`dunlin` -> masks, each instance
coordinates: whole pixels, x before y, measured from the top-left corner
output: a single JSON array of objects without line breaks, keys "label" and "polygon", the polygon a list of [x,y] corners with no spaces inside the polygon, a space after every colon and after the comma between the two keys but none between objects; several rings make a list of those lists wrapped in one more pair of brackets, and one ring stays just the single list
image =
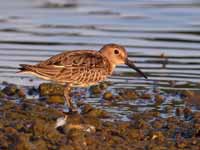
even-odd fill
[{"label": "dunlin", "polygon": [[71,88],[75,86],[81,87],[85,87],[96,84],[104,80],[111,75],[116,66],[120,64],[125,64],[137,71],[141,75],[146,78],[148,77],[135,66],[133,62],[128,59],[127,53],[124,47],[120,45],[116,44],[107,44],[102,47],[99,51],[91,50],[81,50],[67,51],[54,56],[50,58],[35,65],[21,64],[20,72],[32,74],[36,75],[36,76],[46,80],[51,80],[65,85],[64,94],[65,99],[69,109],[69,111],[76,111],[76,110],[72,103],[70,95]]}]

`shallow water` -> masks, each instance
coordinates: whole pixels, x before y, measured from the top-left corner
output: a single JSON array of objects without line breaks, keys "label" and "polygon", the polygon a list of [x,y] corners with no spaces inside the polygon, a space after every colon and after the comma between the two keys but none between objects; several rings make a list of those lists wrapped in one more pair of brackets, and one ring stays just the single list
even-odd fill
[{"label": "shallow water", "polygon": [[[114,75],[108,79],[116,83],[120,87],[128,86],[135,87],[142,86],[149,87],[157,85],[161,88],[183,88],[198,89],[200,78],[200,47],[199,42],[200,24],[199,20],[200,12],[200,2],[193,0],[180,0],[176,1],[170,0],[139,0],[133,1],[127,0],[122,2],[117,0],[102,1],[86,0],[84,1],[54,0],[32,1],[18,0],[13,1],[2,1],[0,8],[0,80],[26,85],[36,85],[41,82],[36,78],[19,74],[15,74],[20,63],[26,63],[33,64],[65,50],[80,49],[99,49],[103,44],[110,43],[118,43],[126,46],[130,56],[142,70],[148,74],[150,80],[145,80],[139,77],[135,77],[131,70],[123,66],[118,67]],[[34,78],[34,83],[28,81]]]},{"label": "shallow water", "polygon": [[[199,90],[200,72],[200,35],[200,23],[199,19],[200,13],[200,2],[196,0],[134,0],[136,1],[126,0],[122,1],[116,0],[101,0],[103,1],[87,0],[82,1],[78,0],[57,0],[29,1],[25,0],[5,1],[1,0],[0,13],[0,81],[9,81],[7,82],[23,85],[32,85],[36,86],[43,81],[35,77],[20,74],[16,74],[18,66],[23,63],[33,64],[65,50],[90,49],[100,49],[103,44],[110,43],[118,43],[124,45],[127,49],[131,59],[135,61],[137,66],[143,70],[149,77],[149,81],[137,76],[136,74],[125,66],[119,66],[116,70],[113,76],[108,79],[114,83],[113,88],[134,88],[145,87],[148,89],[156,88],[178,90],[188,89],[193,90]],[[114,107],[113,111],[118,110]],[[127,111],[131,108],[126,108]],[[87,100],[92,102],[94,100]],[[134,104],[129,106],[138,105]]]},{"label": "shallow water", "polygon": [[[189,88],[196,88],[194,84],[199,82],[200,68],[200,52],[198,43],[200,40],[199,33],[199,29],[200,2],[180,0],[178,1],[138,0],[133,2],[128,0],[122,2],[114,0],[106,1],[95,1],[91,0],[81,1],[53,0],[33,1],[18,0],[14,1],[3,1],[0,7],[0,61],[1,81],[7,81],[22,84],[33,84],[28,82],[27,78],[33,77],[15,74],[19,63],[35,63],[65,50],[78,49],[99,49],[103,44],[110,43],[118,43],[126,46],[132,60],[136,61],[137,65],[150,76],[148,81],[142,78],[132,77],[131,70],[122,66],[117,68],[116,73],[110,79],[122,86],[150,86],[158,84],[160,88],[174,87],[181,84],[185,85],[188,83],[194,85]],[[21,80],[22,76],[24,77],[22,82]],[[184,87],[181,88],[188,88],[188,86]]]}]

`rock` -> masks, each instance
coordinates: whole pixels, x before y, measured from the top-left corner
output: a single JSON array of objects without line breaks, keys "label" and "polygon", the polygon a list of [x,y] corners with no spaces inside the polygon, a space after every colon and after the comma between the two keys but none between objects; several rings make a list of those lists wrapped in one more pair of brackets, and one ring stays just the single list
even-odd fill
[{"label": "rock", "polygon": [[155,97],[155,101],[156,105],[159,105],[163,103],[164,99],[164,97],[160,95],[156,95]]},{"label": "rock", "polygon": [[33,130],[32,133],[33,131],[33,136],[37,137],[41,137],[44,133],[45,127],[45,121],[40,119],[36,119],[33,123],[32,130]]},{"label": "rock", "polygon": [[84,117],[79,114],[71,114],[73,115],[68,115],[67,118],[67,123],[70,124],[79,124],[83,123],[83,121]]},{"label": "rock", "polygon": [[[139,111],[136,110],[129,118],[131,120],[124,121],[111,118],[107,119],[99,119],[110,116],[109,113],[98,108],[94,108],[92,105],[81,102],[79,105],[82,111],[81,114],[67,114],[66,124],[59,129],[55,129],[56,119],[63,116],[63,113],[53,106],[60,106],[58,105],[47,105],[46,101],[29,100],[23,99],[18,103],[14,103],[10,101],[1,101],[0,114],[0,149],[27,150],[45,150],[49,149],[54,150],[77,150],[92,149],[99,150],[103,149],[110,150],[134,149],[135,150],[166,150],[187,149],[198,150],[200,146],[200,112],[196,111],[192,112],[192,107],[182,108],[184,106],[174,107],[177,106],[170,103],[170,117],[162,117],[159,112],[163,113],[162,109],[168,105],[149,110]],[[122,99],[130,99],[140,95],[133,90],[122,91]],[[63,95],[46,95],[46,97],[56,98]],[[13,97],[19,96],[19,87]],[[177,108],[176,113],[179,117],[173,115],[175,108]],[[105,85],[99,89],[106,89]],[[184,113],[185,119],[181,118]],[[8,99],[9,97],[2,91]],[[135,107],[131,107],[133,110]]]},{"label": "rock", "polygon": [[101,82],[99,85],[100,89],[104,90],[108,88],[109,85],[110,87],[111,83],[107,81],[103,81],[105,82]]},{"label": "rock", "polygon": [[62,85],[49,83],[42,83],[41,85],[40,83],[39,90],[40,96],[45,96],[58,95],[62,96],[63,95],[64,87]]},{"label": "rock", "polygon": [[195,123],[200,123],[200,112],[194,112],[193,115],[194,120],[193,118],[194,122]]},{"label": "rock", "polygon": [[194,129],[193,128],[194,132],[194,133],[196,137],[200,137],[200,123],[194,123],[193,127]]},{"label": "rock", "polygon": [[14,134],[12,135],[16,134],[15,135],[18,133],[16,129],[11,127],[7,127],[5,128],[4,129],[5,133],[8,134]]},{"label": "rock", "polygon": [[110,92],[108,91],[104,93],[103,98],[103,99],[108,100],[112,100],[113,98],[113,94]]},{"label": "rock", "polygon": [[46,122],[45,121],[40,119],[36,119],[33,124],[32,131],[33,129],[33,135],[35,138],[44,137],[42,138],[47,138],[50,142],[55,144],[59,142],[59,139],[60,141],[63,137],[55,128],[55,123],[51,124]]},{"label": "rock", "polygon": [[6,96],[6,94],[2,91],[0,91],[0,98],[5,98]]},{"label": "rock", "polygon": [[90,133],[95,133],[96,132],[96,128],[93,126],[89,124],[67,124],[65,127],[65,131],[64,129],[65,133],[69,133],[71,129],[72,130],[78,130]]},{"label": "rock", "polygon": [[151,99],[151,95],[146,93],[143,94],[139,97],[142,99]]},{"label": "rock", "polygon": [[106,111],[99,109],[93,109],[88,112],[83,115],[86,115],[92,117],[102,118],[106,118],[110,116],[109,115]]},{"label": "rock", "polygon": [[82,110],[81,114],[85,115],[83,116],[97,117],[101,118],[105,118],[109,117],[109,116],[108,112],[107,112],[103,110],[94,108],[89,104],[85,104],[82,106]]},{"label": "rock", "polygon": [[175,113],[178,117],[179,116],[183,113],[182,110],[183,109],[177,108],[176,109]]},{"label": "rock", "polygon": [[192,116],[192,112],[190,108],[184,108],[183,113],[184,113],[184,117],[187,119],[190,119]]},{"label": "rock", "polygon": [[135,125],[137,129],[148,129],[150,127],[148,123],[149,122],[144,121],[146,120],[141,119],[137,120],[137,121]]},{"label": "rock", "polygon": [[69,145],[63,145],[58,149],[61,150],[75,150],[73,146]]},{"label": "rock", "polygon": [[182,100],[172,100],[172,105],[173,107],[183,105],[184,103],[184,101]]},{"label": "rock", "polygon": [[154,132],[153,132],[151,136],[151,139],[154,140],[159,144],[163,143],[165,139],[165,138],[162,132],[158,131]]},{"label": "rock", "polygon": [[65,101],[63,96],[55,95],[51,95],[53,96],[49,96],[47,100],[48,103],[52,104],[53,103],[60,104],[64,104],[64,100]]},{"label": "rock", "polygon": [[40,139],[32,142],[33,144],[34,149],[39,150],[48,150],[48,146],[46,142],[44,140]]},{"label": "rock", "polygon": [[181,148],[182,149],[188,146],[187,142],[185,141],[187,140],[179,140],[181,141],[177,141],[176,144],[177,148]]},{"label": "rock", "polygon": [[4,125],[2,121],[0,121],[0,129],[4,128]]},{"label": "rock", "polygon": [[128,130],[128,135],[131,140],[140,140],[144,137],[141,133],[140,131],[142,130],[131,128],[132,129]]},{"label": "rock", "polygon": [[126,99],[130,100],[134,100],[138,99],[138,96],[136,92],[131,90],[128,90],[124,93],[126,94]]},{"label": "rock", "polygon": [[74,128],[75,129],[68,130],[67,135],[67,139],[71,140],[73,143],[75,147],[75,149],[82,150],[80,149],[85,149],[86,145],[87,145],[85,136],[86,134],[87,133],[82,130]]},{"label": "rock", "polygon": [[15,149],[18,150],[32,150],[32,147],[29,141],[29,137],[27,135],[23,134],[19,134],[18,138],[19,142],[16,144]]},{"label": "rock", "polygon": [[25,98],[26,96],[24,89],[20,88],[21,89],[18,89],[17,93],[20,98]]},{"label": "rock", "polygon": [[93,85],[95,86],[91,86],[89,89],[91,95],[98,95],[102,93],[102,90],[99,85]]},{"label": "rock", "polygon": [[156,129],[160,129],[164,127],[164,121],[160,119],[157,119],[152,122],[152,127]]},{"label": "rock", "polygon": [[189,98],[194,96],[196,94],[192,91],[186,90],[187,91],[183,91],[181,94],[184,96]]},{"label": "rock", "polygon": [[80,113],[85,114],[92,110],[94,108],[89,104],[82,104],[82,112]]},{"label": "rock", "polygon": [[17,90],[18,90],[16,85],[10,84],[8,85],[2,90],[5,94],[9,96],[13,96],[13,95],[17,94]]},{"label": "rock", "polygon": [[187,95],[185,99],[184,100],[186,103],[186,105],[191,106],[200,107],[200,100],[199,102],[200,97],[200,93],[196,91],[196,92],[191,91],[187,91]]},{"label": "rock", "polygon": [[9,142],[7,138],[3,132],[0,132],[0,148],[3,149],[8,149]]},{"label": "rock", "polygon": [[95,117],[88,116],[90,117],[85,116],[83,120],[84,124],[88,124],[93,126],[97,129],[101,129],[102,128],[102,124],[101,120]]},{"label": "rock", "polygon": [[110,87],[111,83],[109,82],[103,81],[105,82],[102,82],[97,85],[90,86],[89,90],[91,95],[97,95],[101,94],[104,90],[108,88],[109,85]]},{"label": "rock", "polygon": [[125,89],[124,89],[119,92],[119,96],[120,96],[122,100],[134,100],[138,99],[138,95],[135,90]]},{"label": "rock", "polygon": [[56,129],[65,125],[66,124],[67,116],[63,117],[57,118],[55,127]]}]

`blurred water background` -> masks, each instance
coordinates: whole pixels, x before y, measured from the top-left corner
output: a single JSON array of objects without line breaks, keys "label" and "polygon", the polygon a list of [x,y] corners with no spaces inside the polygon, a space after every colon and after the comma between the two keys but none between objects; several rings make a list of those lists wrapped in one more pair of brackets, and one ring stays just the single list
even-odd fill
[{"label": "blurred water background", "polygon": [[19,64],[24,63],[33,64],[65,50],[90,49],[100,49],[103,44],[110,43],[116,43],[124,45],[127,49],[131,58],[142,70],[148,74],[150,80],[146,80],[140,77],[134,77],[135,75],[131,70],[124,66],[119,66],[113,76],[108,79],[116,83],[116,87],[149,87],[156,86],[167,89],[188,89],[198,90],[200,78],[200,20],[200,1],[196,0],[125,0],[116,0],[53,0],[0,0],[1,3],[0,8],[0,81],[6,81],[23,85],[36,85],[42,81],[34,77],[15,73]]}]

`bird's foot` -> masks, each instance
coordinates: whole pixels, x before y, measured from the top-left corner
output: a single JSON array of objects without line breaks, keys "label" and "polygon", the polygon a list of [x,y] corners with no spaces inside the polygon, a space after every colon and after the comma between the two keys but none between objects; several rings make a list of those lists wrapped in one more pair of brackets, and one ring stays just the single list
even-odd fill
[{"label": "bird's foot", "polygon": [[55,128],[58,128],[64,126],[66,124],[67,116],[66,114],[64,117],[61,117],[57,119],[56,123]]},{"label": "bird's foot", "polygon": [[69,112],[70,114],[74,114],[78,113],[78,109],[74,107],[70,107],[72,108],[69,108]]},{"label": "bird's foot", "polygon": [[66,115],[77,114],[78,113],[78,109],[74,108],[76,107],[72,107],[67,109],[69,110],[67,111],[63,111],[64,115]]}]

